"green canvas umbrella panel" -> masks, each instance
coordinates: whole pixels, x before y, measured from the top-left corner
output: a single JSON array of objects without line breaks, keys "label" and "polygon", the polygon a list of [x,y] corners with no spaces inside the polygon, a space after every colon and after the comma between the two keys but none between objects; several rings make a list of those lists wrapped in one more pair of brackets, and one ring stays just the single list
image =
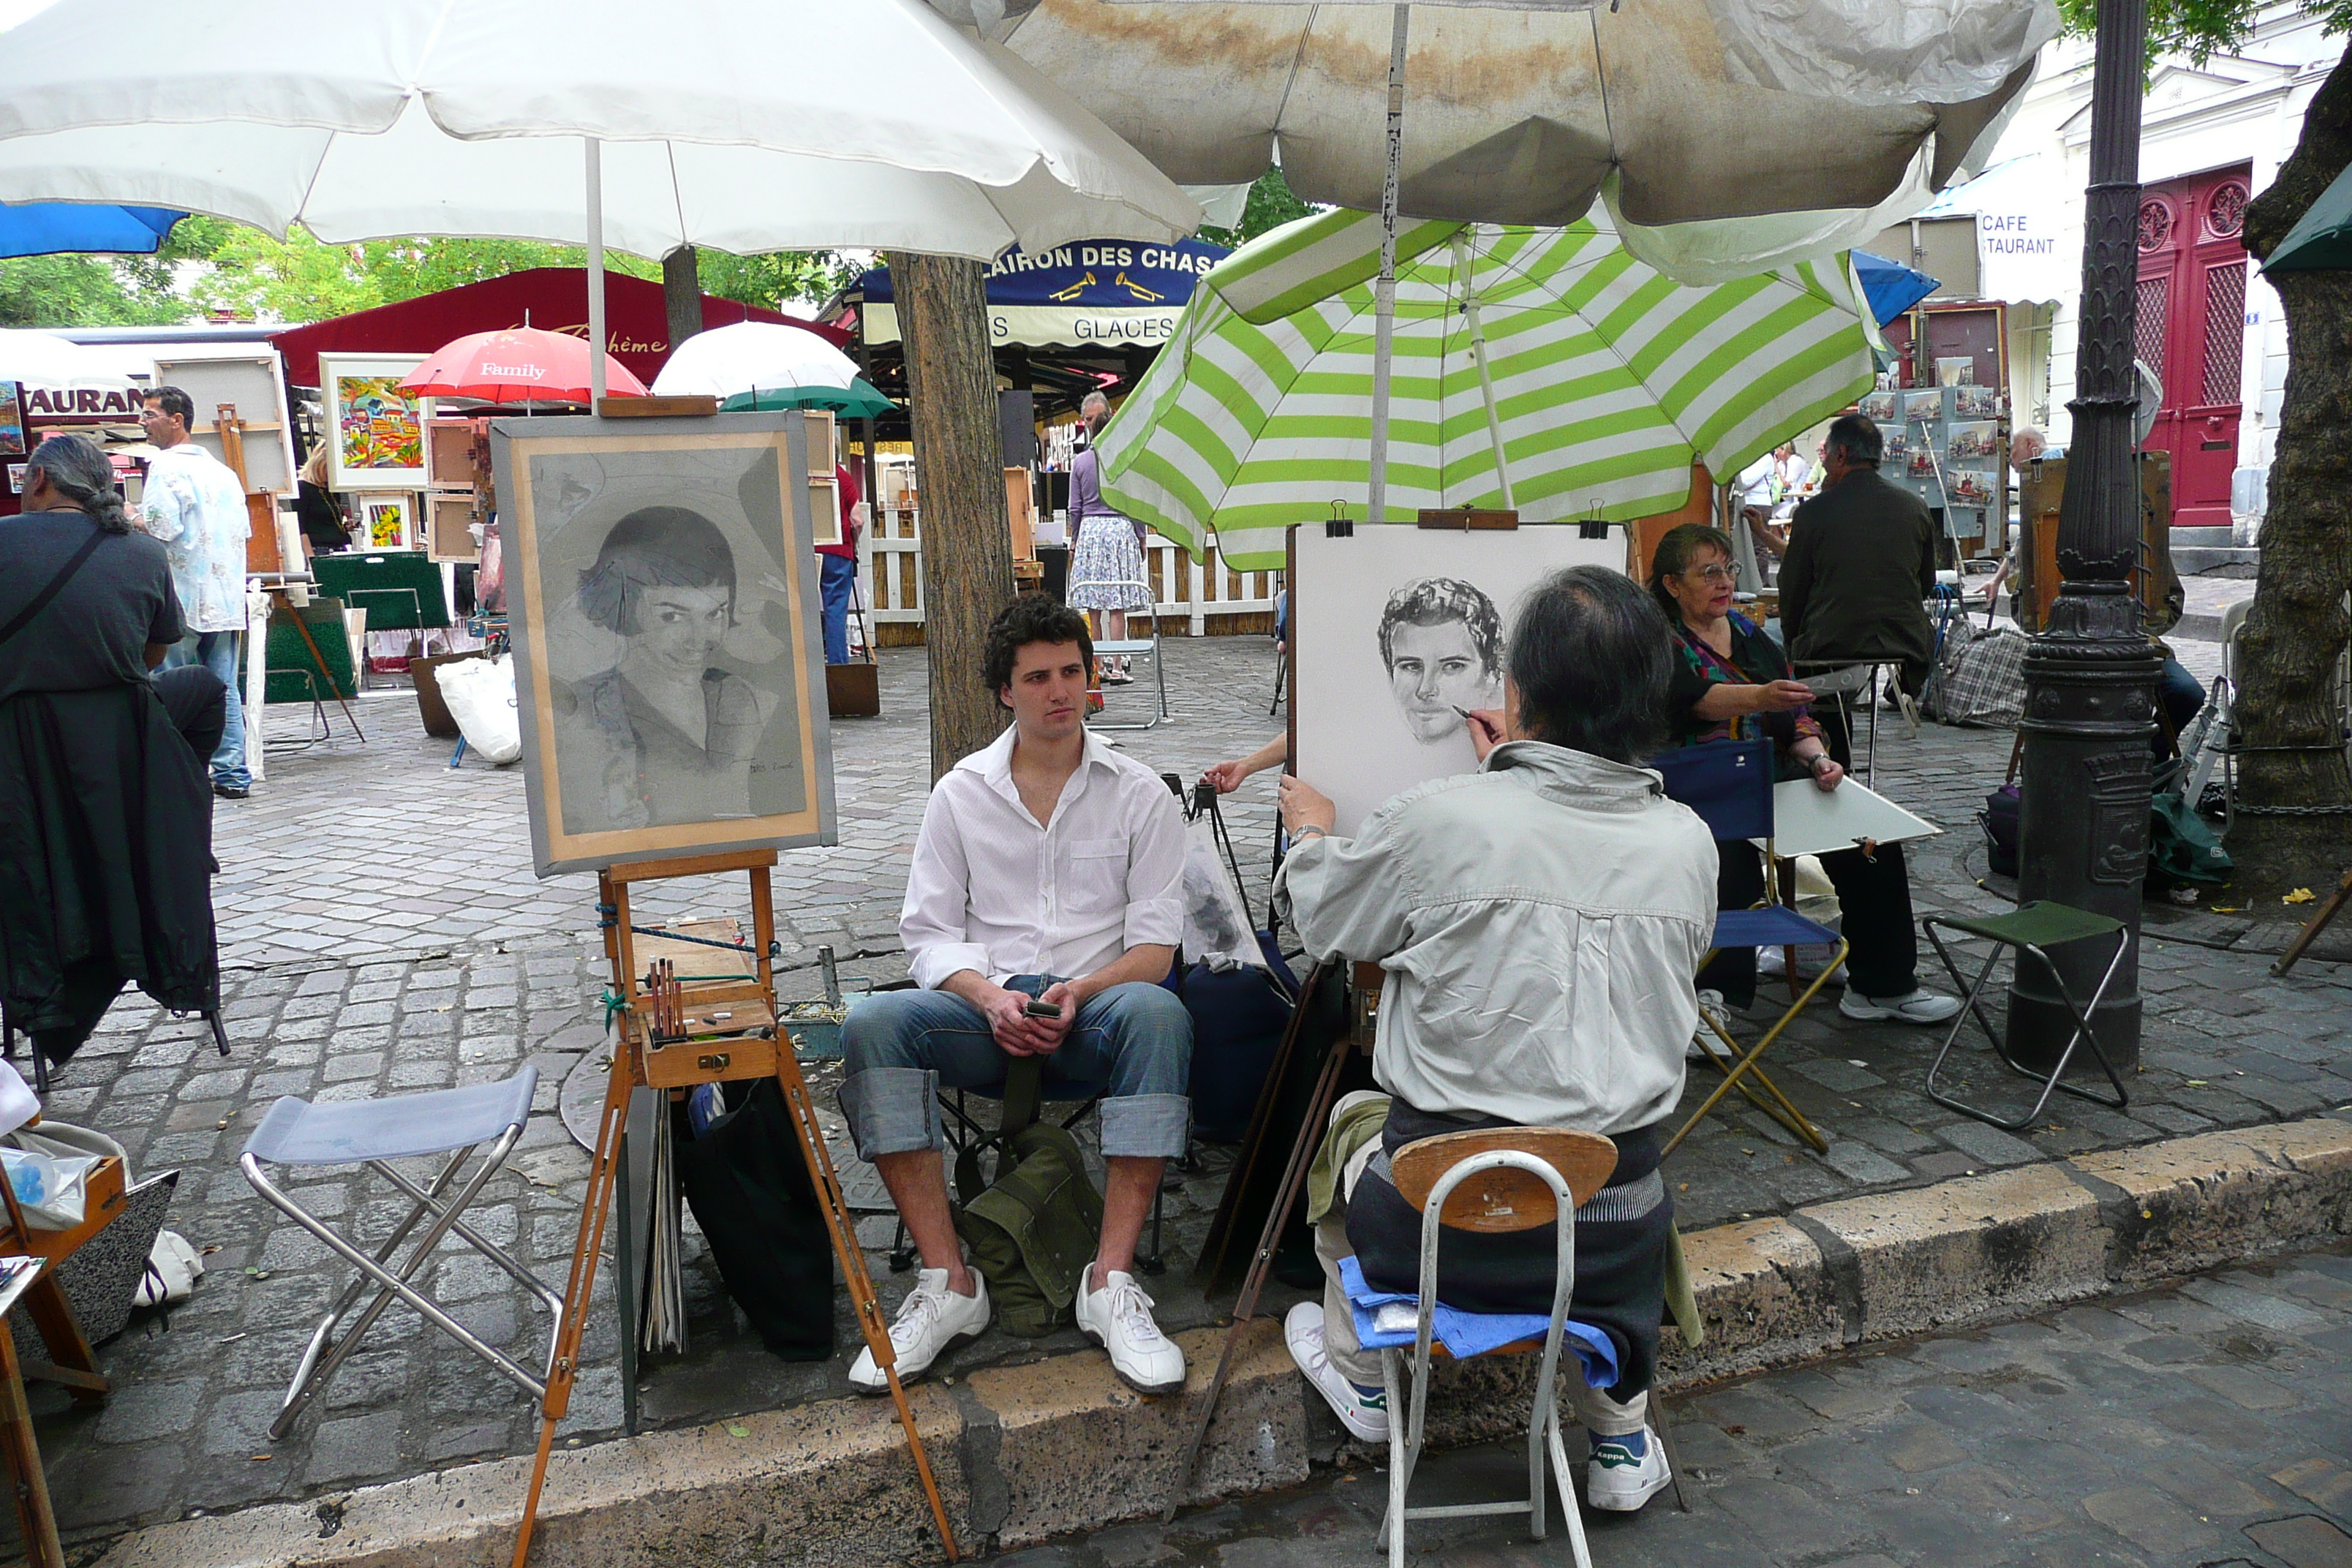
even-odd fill
[{"label": "green canvas umbrella panel", "polygon": [[[1632,258],[1601,219],[1559,229],[1426,223],[1401,225],[1385,515],[1371,521],[1412,522],[1421,509],[1516,506],[1524,523],[1629,520],[1674,509],[1688,499],[1694,460],[1724,477],[1853,402],[1874,385],[1874,327],[1846,254],[1712,286],[1683,286]],[[1105,499],[1199,555],[1213,529],[1224,561],[1240,571],[1281,567],[1286,525],[1329,517],[1334,503],[1361,521],[1368,500],[1380,219],[1343,209],[1300,220],[1244,247],[1207,276],[1160,356],[1100,439]]]}]

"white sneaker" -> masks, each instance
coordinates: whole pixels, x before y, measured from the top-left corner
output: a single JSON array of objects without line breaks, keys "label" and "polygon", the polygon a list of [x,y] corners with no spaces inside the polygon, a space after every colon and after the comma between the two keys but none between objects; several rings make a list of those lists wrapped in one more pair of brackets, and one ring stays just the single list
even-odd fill
[{"label": "white sneaker", "polygon": [[[1727,1029],[1729,1026],[1725,998],[1720,991],[1713,989],[1698,989],[1696,996],[1703,1012]],[[1712,1034],[1706,1018],[1702,1018],[1693,1037],[1685,1045],[1685,1060],[1690,1063],[1709,1060],[1711,1053],[1701,1042],[1700,1033]]]},{"label": "white sneaker", "polygon": [[1385,1444],[1389,1437],[1389,1416],[1385,1388],[1368,1391],[1354,1384],[1330,1363],[1324,1344],[1324,1310],[1318,1302],[1301,1302],[1293,1307],[1285,1319],[1285,1341],[1295,1363],[1352,1436],[1368,1444]]},{"label": "white sneaker", "polygon": [[[890,1331],[898,1381],[904,1385],[921,1377],[943,1352],[984,1331],[991,1319],[991,1307],[985,1282],[975,1269],[971,1274],[976,1294],[967,1298],[950,1289],[948,1269],[923,1268],[919,1274],[917,1286],[903,1301]],[[888,1392],[888,1382],[869,1349],[861,1350],[848,1375],[853,1389],[873,1395]]]},{"label": "white sneaker", "polygon": [[1849,984],[1843,993],[1838,1008],[1843,1016],[1861,1021],[1898,1021],[1927,1026],[1949,1020],[1959,1012],[1962,1005],[1959,998],[1919,988],[1899,997],[1868,998]]},{"label": "white sneaker", "polygon": [[[1786,979],[1786,970],[1783,951],[1778,948],[1758,949],[1758,974],[1759,979]],[[1801,948],[1799,964],[1800,977],[1809,982],[1817,970],[1811,966],[1825,961],[1834,948]],[[1830,984],[1841,984],[1847,978],[1846,964],[1841,961],[1827,977]]]},{"label": "white sneaker", "polygon": [[1098,1291],[1089,1286],[1095,1268],[1091,1264],[1082,1275],[1075,1303],[1077,1328],[1105,1349],[1118,1375],[1137,1391],[1151,1395],[1181,1392],[1185,1383],[1186,1364],[1181,1351],[1160,1331],[1150,1310],[1154,1303],[1128,1272],[1106,1271],[1106,1287]]},{"label": "white sneaker", "polygon": [[[1657,1434],[1646,1426],[1639,1435],[1592,1437],[1586,1485],[1587,1500],[1593,1508],[1603,1510],[1630,1512],[1639,1510],[1652,1496],[1669,1484],[1673,1477]],[[1637,1441],[1643,1449],[1638,1455],[1633,1450]]]}]

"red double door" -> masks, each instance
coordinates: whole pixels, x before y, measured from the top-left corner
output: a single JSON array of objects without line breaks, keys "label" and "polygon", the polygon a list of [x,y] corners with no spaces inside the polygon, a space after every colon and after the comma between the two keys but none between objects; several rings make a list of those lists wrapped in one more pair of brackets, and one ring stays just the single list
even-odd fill
[{"label": "red double door", "polygon": [[2243,214],[2250,192],[2250,170],[2244,166],[2143,187],[2137,226],[2137,356],[2158,373],[2164,390],[2158,419],[2145,447],[2170,452],[2175,527],[2230,525],[2231,482],[2237,462],[2245,333],[2245,303],[2248,258],[2242,241]]}]

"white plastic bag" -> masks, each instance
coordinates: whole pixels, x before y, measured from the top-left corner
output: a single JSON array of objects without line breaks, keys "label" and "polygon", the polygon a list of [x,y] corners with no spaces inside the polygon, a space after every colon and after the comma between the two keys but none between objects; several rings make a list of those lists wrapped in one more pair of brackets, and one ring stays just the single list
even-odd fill
[{"label": "white plastic bag", "polygon": [[457,723],[467,747],[491,763],[502,766],[515,762],[522,754],[520,721],[516,705],[515,670],[511,655],[489,659],[467,659],[440,667],[436,677],[445,704]]},{"label": "white plastic bag", "polygon": [[166,1229],[159,1233],[136,1290],[135,1305],[148,1307],[182,1301],[192,1295],[194,1282],[207,1271],[197,1250],[184,1237]]},{"label": "white plastic bag", "polygon": [[85,1217],[88,1177],[100,1163],[99,1157],[59,1152],[54,1146],[42,1148],[0,1147],[0,1164],[29,1226],[37,1229],[63,1231],[79,1226]]},{"label": "white plastic bag", "polygon": [[16,1131],[40,1111],[38,1099],[12,1064],[0,1060],[0,1136]]},{"label": "white plastic bag", "polygon": [[1266,968],[1265,960],[1256,940],[1250,914],[1218,841],[1214,816],[1204,811],[1187,824],[1183,882],[1184,919],[1182,956],[1189,962],[1206,962],[1212,969],[1221,971],[1242,965]]}]

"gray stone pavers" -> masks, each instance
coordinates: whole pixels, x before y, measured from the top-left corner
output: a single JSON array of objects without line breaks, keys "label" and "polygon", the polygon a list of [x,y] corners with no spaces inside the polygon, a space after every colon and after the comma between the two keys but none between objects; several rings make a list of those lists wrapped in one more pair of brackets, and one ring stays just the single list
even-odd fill
[{"label": "gray stone pavers", "polygon": [[[410,695],[394,691],[361,704],[370,739],[278,755],[250,801],[219,805],[220,908],[230,1058],[216,1057],[202,1029],[129,995],[57,1082],[49,1113],[117,1136],[139,1167],[182,1170],[170,1225],[207,1251],[211,1272],[183,1308],[140,1314],[100,1355],[121,1391],[104,1411],[69,1410],[55,1389],[36,1387],[40,1431],[68,1531],[91,1533],[414,1472],[453,1458],[522,1451],[534,1426],[520,1394],[396,1307],[286,1443],[258,1441],[310,1326],[343,1279],[322,1248],[258,1202],[234,1166],[244,1140],[276,1097],[354,1098],[505,1078],[528,1059],[543,1076],[532,1128],[476,1216],[559,1283],[572,1246],[586,1161],[554,1118],[553,1083],[601,1039],[604,969],[590,877],[532,878],[519,771],[446,766],[446,745],[422,737]],[[2210,914],[2156,910],[2145,951],[2147,1059],[2123,1113],[2062,1100],[2014,1138],[1954,1116],[1918,1092],[1936,1032],[1841,1019],[1830,987],[1765,1058],[1778,1083],[1833,1140],[1824,1159],[1731,1098],[1665,1167],[1685,1230],[1820,1201],[2174,1134],[2284,1119],[2352,1100],[2345,972],[2315,959],[2282,983],[2265,975],[2268,953],[2233,951],[2246,929]],[[846,974],[889,981],[906,973],[895,921],[929,773],[919,650],[884,656],[884,718],[834,724],[842,844],[785,853],[776,879],[787,997],[816,994],[815,947],[833,944]],[[1927,727],[1915,741],[1892,715],[1881,725],[1879,788],[1948,829],[1910,856],[1918,910],[1998,909],[1969,815],[2000,777],[2008,735]],[[785,1364],[761,1352],[726,1298],[689,1217],[685,1266],[690,1349],[651,1368],[643,1385],[649,1422],[689,1423],[840,1392],[845,1363]],[[1279,730],[1265,714],[1271,656],[1262,637],[1170,645],[1173,723],[1118,737],[1130,754],[1190,780],[1207,763],[1249,752]],[[454,1252],[430,1266],[434,1287],[519,1360],[541,1354],[545,1322],[509,1282]],[[1232,1155],[1206,1149],[1202,1167],[1168,1194],[1171,1272],[1150,1283],[1171,1328],[1207,1324],[1217,1311],[1182,1279]],[[613,1310],[601,1281],[567,1438],[609,1435],[620,1420]],[[399,1211],[383,1184],[340,1171],[300,1181],[309,1205],[379,1237]],[[1264,774],[1224,803],[1253,900],[1263,908],[1273,820],[1274,780]],[[2220,1286],[2196,1321],[2134,1321],[2104,1313],[2133,1337],[2279,1331],[2245,1317],[2244,1301]],[[739,879],[642,889],[643,916],[742,912]],[[2168,1405],[2190,1423],[2253,1415],[2225,1392],[2174,1378]],[[2015,1092],[1976,1044],[1963,1043],[1954,1081],[1986,1093]],[[910,1282],[887,1271],[887,1216],[859,1225],[886,1306]],[[954,1373],[1032,1347],[993,1336],[955,1353],[942,1369]],[[1770,985],[1735,1029],[1750,1041],[1786,1002]],[[2294,1310],[2340,1314],[2311,1284],[2294,1293]],[[1714,1086],[1710,1068],[1694,1068],[1685,1113]],[[821,1069],[811,1079],[829,1115],[833,1078]]]}]

